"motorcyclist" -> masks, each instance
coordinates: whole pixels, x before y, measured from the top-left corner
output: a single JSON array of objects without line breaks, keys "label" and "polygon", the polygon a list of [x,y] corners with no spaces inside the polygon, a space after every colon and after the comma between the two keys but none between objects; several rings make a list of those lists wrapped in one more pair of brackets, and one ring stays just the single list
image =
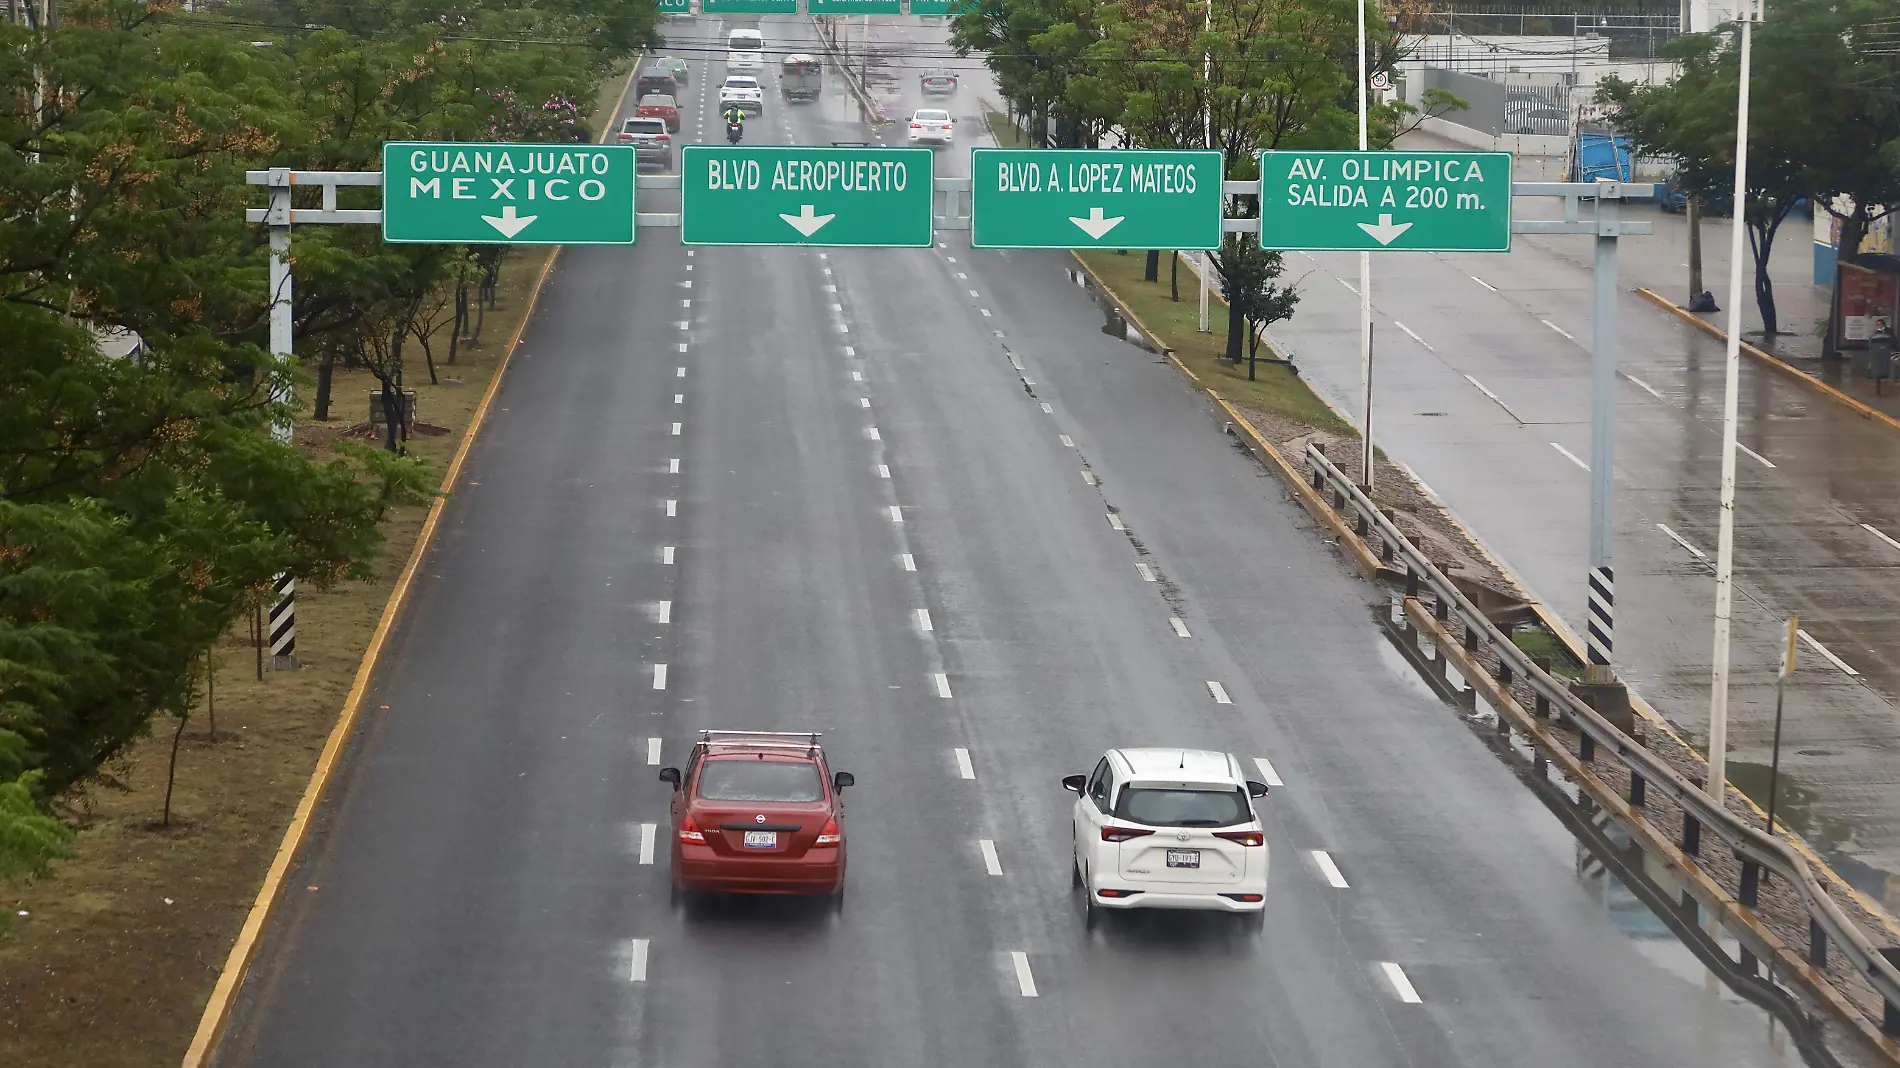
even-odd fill
[{"label": "motorcyclist", "polygon": [[723,114],[724,120],[730,125],[743,125],[744,119],[744,112],[735,102],[728,104]]}]

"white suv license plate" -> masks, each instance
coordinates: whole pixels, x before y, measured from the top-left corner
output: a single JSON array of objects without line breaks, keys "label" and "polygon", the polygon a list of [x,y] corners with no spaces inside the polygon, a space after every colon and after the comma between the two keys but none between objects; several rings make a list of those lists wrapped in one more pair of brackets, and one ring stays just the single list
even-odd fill
[{"label": "white suv license plate", "polygon": [[1195,850],[1169,849],[1166,855],[1166,863],[1168,868],[1191,868],[1198,869],[1201,865],[1201,851]]},{"label": "white suv license plate", "polygon": [[[777,848],[777,831],[764,831],[746,830],[744,834],[744,847],[749,848]],[[1194,866],[1198,866],[1198,856]]]}]

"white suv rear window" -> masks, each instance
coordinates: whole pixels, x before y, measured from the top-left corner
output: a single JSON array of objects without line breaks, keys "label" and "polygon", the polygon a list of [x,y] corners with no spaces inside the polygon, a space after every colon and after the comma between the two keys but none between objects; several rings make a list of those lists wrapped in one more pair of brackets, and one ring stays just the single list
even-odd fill
[{"label": "white suv rear window", "polygon": [[1239,789],[1220,791],[1144,786],[1137,784],[1124,788],[1117,800],[1116,815],[1132,822],[1149,826],[1176,827],[1218,827],[1250,822],[1253,817],[1246,791]]},{"label": "white suv rear window", "polygon": [[944,122],[949,121],[950,117],[948,111],[938,110],[920,110],[915,113],[916,121]]}]

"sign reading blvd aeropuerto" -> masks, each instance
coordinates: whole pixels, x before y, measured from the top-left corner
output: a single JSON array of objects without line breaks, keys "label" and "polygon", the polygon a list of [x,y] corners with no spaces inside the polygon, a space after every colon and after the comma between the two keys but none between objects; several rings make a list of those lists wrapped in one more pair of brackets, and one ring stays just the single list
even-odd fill
[{"label": "sign reading blvd aeropuerto", "polygon": [[635,242],[635,149],[631,145],[389,142],[384,145],[383,239],[387,242],[536,244],[629,244]]},{"label": "sign reading blvd aeropuerto", "polygon": [[686,145],[682,150],[681,239],[686,245],[772,245],[930,247],[933,239],[934,151],[928,148]]},{"label": "sign reading blvd aeropuerto", "polygon": [[1509,251],[1513,157],[1507,152],[1433,152],[1265,151],[1261,153],[1260,243],[1267,248],[1293,250],[1395,251]]},{"label": "sign reading blvd aeropuerto", "polygon": [[1057,150],[976,148],[972,152],[972,248],[1214,249],[1220,247],[1222,224],[1222,152],[1205,150]]}]

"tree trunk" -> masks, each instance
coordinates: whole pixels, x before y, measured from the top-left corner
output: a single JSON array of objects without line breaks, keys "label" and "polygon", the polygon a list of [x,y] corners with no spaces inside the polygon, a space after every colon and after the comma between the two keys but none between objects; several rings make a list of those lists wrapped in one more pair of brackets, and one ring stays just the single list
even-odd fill
[{"label": "tree trunk", "polygon": [[208,726],[211,741],[215,743],[217,733],[215,715],[215,665],[213,661],[213,651],[207,647],[206,656],[207,704]]},{"label": "tree trunk", "polygon": [[1685,196],[1685,218],[1687,229],[1689,284],[1689,297],[1690,301],[1704,291],[1701,237],[1701,212],[1698,194],[1690,193]]},{"label": "tree trunk", "polygon": [[1259,342],[1259,334],[1255,324],[1250,320],[1246,323],[1248,330],[1248,378],[1250,382],[1256,380],[1257,353]]},{"label": "tree trunk", "polygon": [[1149,282],[1158,282],[1158,276],[1160,251],[1151,249],[1147,251],[1145,263],[1143,280]]},{"label": "tree trunk", "polygon": [[170,816],[175,782],[178,754],[183,733],[188,719],[187,715],[181,713],[178,717],[178,724],[171,742],[167,781],[164,799],[161,826],[168,829],[170,825]]},{"label": "tree trunk", "polygon": [[318,366],[317,383],[314,404],[314,420],[321,422],[329,420],[335,355],[334,346],[326,346]]},{"label": "tree trunk", "polygon": [[1779,334],[1772,282],[1768,269],[1773,243],[1780,225],[1786,218],[1785,208],[1765,221],[1748,225],[1751,249],[1754,255],[1754,290],[1763,328],[1764,338],[1770,342]]},{"label": "tree trunk", "polygon": [[1226,347],[1224,358],[1237,365],[1242,357],[1242,344],[1246,324],[1236,301],[1230,301],[1228,307],[1228,321]]},{"label": "tree trunk", "polygon": [[1180,260],[1180,253],[1176,251],[1170,251],[1170,274],[1171,300],[1178,303],[1180,299],[1178,275],[1178,271]]},{"label": "tree trunk", "polygon": [[452,367],[456,362],[458,344],[468,324],[468,286],[465,278],[457,282],[455,297],[455,309],[454,328],[451,335],[450,346],[446,363]]}]

